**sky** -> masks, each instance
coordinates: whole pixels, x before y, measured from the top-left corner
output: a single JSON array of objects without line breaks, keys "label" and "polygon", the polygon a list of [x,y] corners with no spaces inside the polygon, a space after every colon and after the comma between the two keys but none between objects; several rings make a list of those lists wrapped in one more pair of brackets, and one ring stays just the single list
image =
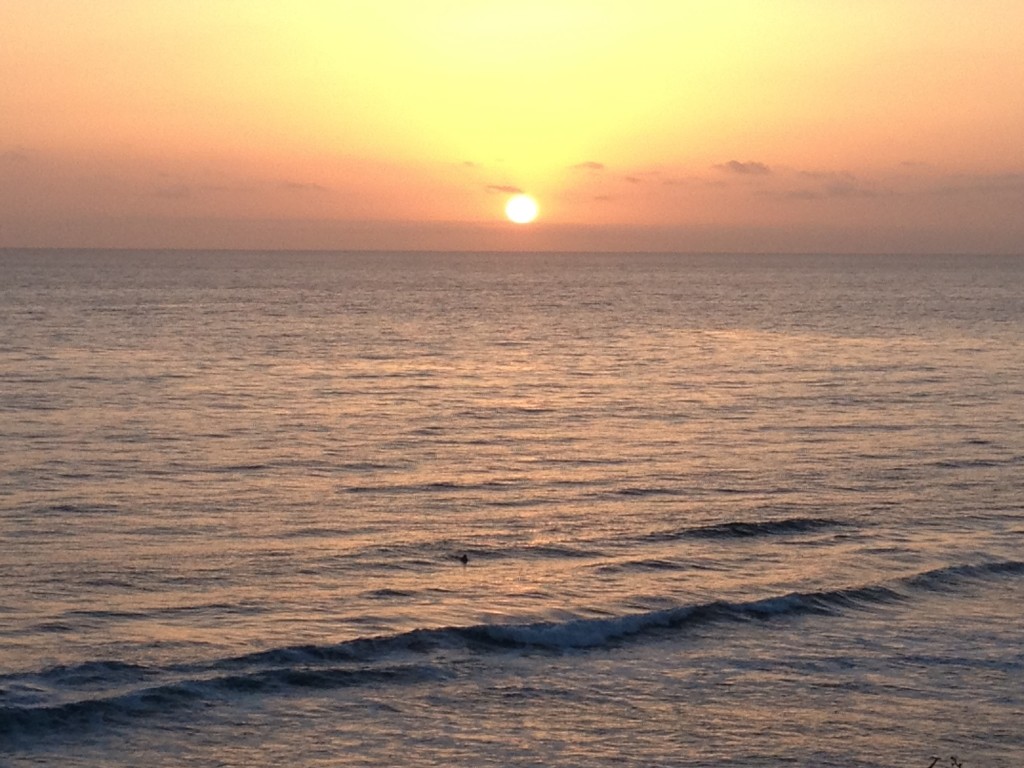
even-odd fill
[{"label": "sky", "polygon": [[[1024,1],[1012,0],[288,0],[0,0],[0,247],[247,248],[1024,253]],[[533,195],[541,210],[536,222],[517,226],[504,217],[505,202],[516,191]]]}]

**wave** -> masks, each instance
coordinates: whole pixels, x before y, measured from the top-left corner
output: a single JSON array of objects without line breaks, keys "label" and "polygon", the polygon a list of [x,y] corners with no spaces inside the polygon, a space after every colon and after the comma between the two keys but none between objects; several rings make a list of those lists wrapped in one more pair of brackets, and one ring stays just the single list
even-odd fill
[{"label": "wave", "polygon": [[[850,529],[854,524],[839,519],[812,517],[790,517],[771,520],[740,520],[710,525],[695,525],[628,534],[609,540],[607,536],[583,537],[570,540],[553,539],[549,541],[529,543],[503,542],[501,546],[482,543],[472,538],[409,542],[367,544],[356,553],[360,557],[388,556],[389,562],[408,560],[431,562],[439,557],[449,559],[465,552],[472,558],[505,559],[561,558],[584,559],[612,557],[616,546],[670,542],[688,539],[741,539],[803,534],[836,529]],[[632,564],[638,567],[677,569],[680,565],[663,561],[641,559]],[[627,564],[612,564],[598,567],[616,570]]]},{"label": "wave", "polygon": [[690,527],[651,534],[648,538],[660,540],[673,540],[683,538],[703,538],[718,539],[763,537],[817,532],[823,530],[845,527],[846,523],[834,519],[809,517],[791,517],[764,521],[732,521],[724,523],[702,526]]},{"label": "wave", "polygon": [[672,571],[690,570],[701,568],[692,564],[657,558],[648,558],[612,563],[604,563],[594,566],[593,570],[598,573],[611,574],[625,572]]},{"label": "wave", "polygon": [[546,622],[521,625],[485,625],[447,630],[459,634],[472,642],[499,647],[523,647],[561,651],[600,647],[620,643],[633,637],[669,630],[678,630],[711,623],[762,620],[806,614],[835,615],[853,610],[865,610],[911,599],[914,592],[944,591],[971,582],[997,579],[1007,576],[1024,576],[1024,561],[1000,561],[984,564],[949,566],[898,579],[889,583],[810,592],[796,592],[744,602],[716,601],[612,618],[577,619],[564,622]]},{"label": "wave", "polygon": [[262,694],[297,689],[335,689],[355,686],[408,684],[453,676],[461,659],[526,651],[561,653],[616,647],[626,643],[715,624],[745,623],[806,615],[828,616],[866,610],[913,599],[914,593],[950,591],[967,584],[1024,576],[1024,561],[1001,561],[947,566],[883,583],[816,591],[790,593],[737,602],[719,600],[627,615],[546,622],[490,624],[422,629],[374,637],[359,638],[330,645],[307,645],[278,648],[196,664],[151,667],[114,661],[92,661],[77,665],[52,667],[39,672],[0,676],[0,751],[20,741],[85,727],[123,723],[139,717],[157,717],[171,710],[222,701],[240,695]]},{"label": "wave", "polygon": [[1024,455],[1013,455],[1013,456],[994,458],[967,458],[955,460],[950,459],[940,460],[933,463],[932,466],[943,469],[961,469],[992,468],[1004,466],[1011,466],[1024,463]]},{"label": "wave", "polygon": [[903,581],[911,588],[932,591],[947,591],[967,583],[987,580],[1004,576],[1024,576],[1024,561],[995,561],[981,564],[965,564],[946,567],[923,572],[914,576],[906,577]]},{"label": "wave", "polygon": [[648,487],[628,486],[617,489],[611,493],[614,495],[632,497],[665,496],[676,496],[685,495],[686,492],[682,489],[670,487]]},{"label": "wave", "polygon": [[505,559],[580,559],[607,557],[605,549],[587,545],[595,543],[584,541],[573,543],[509,543],[503,546],[483,545],[469,538],[434,541],[426,545],[422,543],[374,544],[364,547],[359,553],[364,556],[375,555],[396,556],[401,561],[431,562],[439,558],[448,560],[456,559],[465,552],[470,558]]},{"label": "wave", "polygon": [[164,684],[138,688],[121,693],[110,693],[84,697],[71,701],[31,706],[0,706],[0,752],[4,752],[5,742],[15,747],[21,741],[44,735],[79,730],[93,726],[122,724],[138,718],[157,717],[176,709],[194,706],[199,702],[209,704],[241,694],[252,694],[299,689],[331,689],[438,677],[429,665],[396,665],[388,667],[363,669],[284,667],[253,669],[237,674],[186,678]]}]

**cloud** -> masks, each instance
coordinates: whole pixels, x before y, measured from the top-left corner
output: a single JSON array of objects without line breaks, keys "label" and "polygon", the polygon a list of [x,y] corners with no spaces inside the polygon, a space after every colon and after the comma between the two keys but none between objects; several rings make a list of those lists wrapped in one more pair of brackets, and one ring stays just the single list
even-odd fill
[{"label": "cloud", "polygon": [[29,151],[20,147],[17,147],[0,152],[0,161],[5,163],[22,164],[29,162],[31,158]]},{"label": "cloud", "polygon": [[330,190],[321,184],[309,182],[299,182],[287,181],[280,184],[280,188],[295,191],[326,192]]},{"label": "cloud", "polygon": [[1024,173],[1006,173],[986,175],[954,175],[946,177],[940,185],[934,189],[934,194],[941,195],[986,194],[1024,194]]},{"label": "cloud", "polygon": [[773,172],[770,167],[763,163],[751,161],[743,162],[732,160],[730,162],[714,165],[716,169],[726,172],[744,175],[769,175]]},{"label": "cloud", "polygon": [[801,177],[835,183],[850,182],[855,182],[856,178],[853,174],[845,171],[798,171]]},{"label": "cloud", "polygon": [[844,180],[826,184],[823,188],[824,197],[845,199],[856,198],[874,198],[882,195],[879,191],[859,184],[854,181],[848,181]]},{"label": "cloud", "polygon": [[707,188],[715,188],[719,189],[727,186],[727,182],[720,180],[715,180],[697,176],[668,176],[661,179],[660,183],[664,186],[678,187],[682,187],[694,189]]},{"label": "cloud", "polygon": [[243,185],[233,186],[218,184],[188,182],[179,180],[167,173],[160,173],[156,175],[163,181],[151,192],[153,197],[165,200],[185,200],[195,198],[208,197],[211,193],[220,195],[222,194],[247,193],[254,190]]},{"label": "cloud", "polygon": [[524,191],[519,187],[508,185],[487,185],[486,189],[492,192],[496,192],[514,194],[520,194]]},{"label": "cloud", "polygon": [[883,191],[859,183],[852,179],[840,179],[825,183],[815,188],[802,188],[786,190],[779,192],[765,192],[761,193],[769,196],[795,200],[860,199],[869,199],[895,195],[897,193],[890,191]]},{"label": "cloud", "polygon": [[781,188],[759,191],[762,196],[793,200],[862,199],[876,198],[896,195],[894,191],[882,188],[875,184],[864,183],[853,174],[847,171],[813,171],[797,170],[789,177],[790,183]]},{"label": "cloud", "polygon": [[[906,198],[946,198],[965,201],[969,198],[1010,201],[1024,195],[1024,173],[1014,172],[987,174],[946,174],[942,175],[903,173],[872,179],[862,179],[847,171],[796,171],[773,189],[758,190],[758,194],[764,197],[808,201],[836,200],[841,201]],[[908,169],[908,165],[900,164],[899,168]],[[914,168],[929,168],[925,165]]]},{"label": "cloud", "polygon": [[627,182],[633,184],[638,184],[643,183],[643,179],[637,176],[625,176],[624,179]]},{"label": "cloud", "polygon": [[597,161],[587,161],[570,166],[571,169],[582,170],[593,170],[597,171],[605,169],[605,164]]},{"label": "cloud", "polygon": [[173,184],[160,187],[155,190],[154,196],[163,199],[181,200],[193,197],[193,191],[191,187],[185,184]]}]

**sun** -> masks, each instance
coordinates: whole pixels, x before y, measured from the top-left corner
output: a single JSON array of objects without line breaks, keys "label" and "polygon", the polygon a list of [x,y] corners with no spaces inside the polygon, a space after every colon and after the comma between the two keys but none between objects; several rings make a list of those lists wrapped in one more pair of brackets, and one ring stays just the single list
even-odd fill
[{"label": "sun", "polygon": [[517,224],[526,224],[531,222],[537,217],[539,210],[538,205],[535,199],[529,195],[521,193],[511,196],[507,202],[505,209],[505,213],[509,220]]}]

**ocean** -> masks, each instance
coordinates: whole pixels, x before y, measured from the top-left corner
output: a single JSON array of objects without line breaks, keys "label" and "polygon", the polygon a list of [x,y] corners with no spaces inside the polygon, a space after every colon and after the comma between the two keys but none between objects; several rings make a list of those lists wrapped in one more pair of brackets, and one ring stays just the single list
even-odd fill
[{"label": "ocean", "polygon": [[1020,768],[1024,761],[1024,258],[927,256],[61,251],[5,250],[0,259],[0,766],[488,766],[917,767]]}]

